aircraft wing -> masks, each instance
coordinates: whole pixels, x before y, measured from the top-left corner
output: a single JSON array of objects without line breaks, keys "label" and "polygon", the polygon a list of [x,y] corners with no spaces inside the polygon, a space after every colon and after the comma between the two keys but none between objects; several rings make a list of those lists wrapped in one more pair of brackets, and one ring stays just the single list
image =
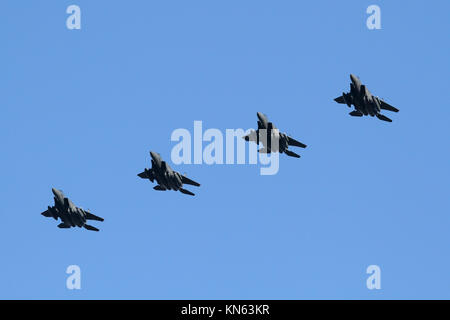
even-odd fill
[{"label": "aircraft wing", "polygon": [[150,179],[153,183],[154,177],[154,175],[153,175],[151,170],[146,170],[138,174],[139,177],[143,179]]},{"label": "aircraft wing", "polygon": [[243,140],[244,139],[247,141],[257,141],[257,135],[256,131],[252,130],[250,133],[245,136],[243,136]]},{"label": "aircraft wing", "polygon": [[53,217],[53,215],[49,212],[51,211],[47,210],[43,212],[40,214],[46,217]]},{"label": "aircraft wing", "polygon": [[343,96],[340,96],[334,99],[337,103],[345,104],[346,103]]},{"label": "aircraft wing", "polygon": [[294,146],[304,148],[308,147],[306,145],[296,140],[291,137],[288,136],[288,143],[290,146]]},{"label": "aircraft wing", "polygon": [[87,211],[85,211],[86,215],[86,219],[89,220],[104,221],[104,219],[93,214]]},{"label": "aircraft wing", "polygon": [[398,112],[400,110],[392,106],[380,99],[379,102],[380,100],[380,108],[386,110],[394,112]]},{"label": "aircraft wing", "polygon": [[[45,216],[46,217],[51,217],[55,219],[56,220],[58,219],[56,215],[55,217],[52,212],[48,209],[47,210],[41,213],[41,215]],[[53,209],[51,210],[57,211],[57,210],[54,206],[50,208]]]},{"label": "aircraft wing", "polygon": [[200,186],[200,184],[190,179],[183,175],[181,175],[181,179],[183,184],[187,184],[195,186]]},{"label": "aircraft wing", "polygon": [[139,177],[144,179],[148,178],[147,172],[144,171],[144,172],[138,174]]},{"label": "aircraft wing", "polygon": [[349,108],[353,101],[352,97],[350,93],[345,93],[345,91],[342,95],[334,99],[337,103],[343,104],[347,104],[349,106]]}]

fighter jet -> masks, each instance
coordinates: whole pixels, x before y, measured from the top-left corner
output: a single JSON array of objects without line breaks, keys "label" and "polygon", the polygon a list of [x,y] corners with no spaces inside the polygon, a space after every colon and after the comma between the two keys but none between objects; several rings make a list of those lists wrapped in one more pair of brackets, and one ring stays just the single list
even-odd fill
[{"label": "fighter jet", "polygon": [[148,179],[153,183],[155,179],[158,183],[153,189],[161,191],[170,190],[179,191],[185,194],[194,196],[195,194],[186,189],[182,188],[183,184],[187,184],[195,186],[200,186],[200,184],[173,170],[166,162],[162,160],[161,155],[155,152],[150,151],[152,167],[149,169],[145,168],[143,172],[138,174],[139,177],[143,179]]},{"label": "fighter jet", "polygon": [[352,74],[350,76],[351,81],[349,93],[344,93],[339,97],[333,100],[339,103],[343,104],[347,104],[349,108],[353,103],[355,110],[349,113],[351,116],[355,116],[360,117],[364,115],[376,116],[378,119],[389,122],[393,121],[380,113],[381,109],[390,111],[394,112],[398,112],[398,109],[390,105],[378,97],[372,95],[365,85],[362,84],[359,78]]},{"label": "fighter jet", "polygon": [[[284,133],[279,132],[279,130],[272,130],[277,129],[275,125],[271,122],[270,122],[265,114],[257,112],[258,122],[257,120],[258,127],[257,131],[253,130],[247,135],[243,137],[246,141],[255,141],[258,146],[261,141],[263,144],[263,148],[259,149],[258,152],[263,153],[280,152],[292,157],[300,158],[300,156],[292,151],[288,150],[288,146],[294,146],[304,148],[308,147],[306,145],[296,140]],[[273,140],[278,140],[278,146],[277,150],[271,150]],[[267,135],[265,138],[263,134]]]},{"label": "fighter jet", "polygon": [[54,206],[50,207],[49,205],[47,210],[41,213],[44,217],[53,217],[56,221],[59,217],[62,222],[57,226],[60,228],[68,228],[77,226],[79,227],[83,227],[88,230],[95,231],[100,231],[96,228],[87,224],[86,225],[87,220],[105,221],[104,219],[93,214],[81,208],[77,207],[73,204],[71,200],[64,196],[63,192],[52,187],[52,191],[54,195]]}]

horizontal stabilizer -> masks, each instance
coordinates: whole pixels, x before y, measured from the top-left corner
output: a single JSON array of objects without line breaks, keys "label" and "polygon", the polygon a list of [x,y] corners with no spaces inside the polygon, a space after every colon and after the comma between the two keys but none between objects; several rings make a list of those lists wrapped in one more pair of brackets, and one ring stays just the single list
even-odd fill
[{"label": "horizontal stabilizer", "polygon": [[290,137],[288,137],[288,143],[290,146],[294,146],[304,148],[308,147],[306,145]]},{"label": "horizontal stabilizer", "polygon": [[378,119],[389,122],[392,122],[392,120],[385,116],[381,114],[378,114],[376,115]]},{"label": "horizontal stabilizer", "polygon": [[386,110],[394,112],[399,112],[399,109],[396,108],[392,106],[380,99],[379,102],[380,100],[380,108]]},{"label": "horizontal stabilizer", "polygon": [[182,175],[181,178],[183,184],[187,184],[199,187],[200,185],[200,184],[188,178],[187,177]]},{"label": "horizontal stabilizer", "polygon": [[359,117],[363,116],[363,113],[359,111],[355,110],[349,113],[351,116],[355,116]]},{"label": "horizontal stabilizer", "polygon": [[89,212],[86,212],[86,219],[89,220],[102,221],[100,222],[104,221],[104,219],[93,214]]},{"label": "horizontal stabilizer", "polygon": [[188,190],[181,188],[179,190],[181,193],[193,196],[196,195]]},{"label": "horizontal stabilizer", "polygon": [[100,230],[92,226],[86,224],[85,223],[84,228],[91,231],[98,231]]},{"label": "horizontal stabilizer", "polygon": [[286,153],[286,155],[297,158],[300,158],[300,155],[296,154],[296,153],[289,150],[285,150],[284,153]]}]

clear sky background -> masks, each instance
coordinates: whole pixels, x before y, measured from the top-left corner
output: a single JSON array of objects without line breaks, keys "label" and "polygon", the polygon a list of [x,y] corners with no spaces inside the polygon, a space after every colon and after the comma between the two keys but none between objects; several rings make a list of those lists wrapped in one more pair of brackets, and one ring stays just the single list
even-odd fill
[{"label": "clear sky background", "polygon": [[[450,243],[449,152],[450,85],[449,1],[233,1],[11,1],[0,2],[0,72],[1,199],[0,204],[0,298],[57,299],[365,299],[450,298]],[[299,160],[281,154],[279,174],[261,177],[258,165],[171,165],[203,185],[189,188],[196,196],[154,191],[151,183],[135,176],[150,164],[149,150],[158,151],[170,164],[171,132],[178,128],[193,129],[193,120],[203,120],[203,128],[255,128],[257,111],[265,112],[278,127],[309,146],[305,149],[292,148],[303,156]],[[387,123],[371,117],[355,118],[348,116],[350,109],[332,100],[349,89],[349,73],[357,74],[372,92],[401,110],[397,114],[385,112],[394,122]],[[98,233],[82,229],[57,229],[58,222],[39,215],[53,202],[51,187],[61,188],[76,204],[106,219],[92,224],[101,229]],[[73,3],[81,7],[82,30],[66,29],[66,8]],[[382,30],[368,30],[366,8],[373,3],[381,6]],[[66,289],[66,268],[73,264],[81,266],[81,290]],[[373,263],[381,268],[381,290],[366,289],[366,268]]]}]

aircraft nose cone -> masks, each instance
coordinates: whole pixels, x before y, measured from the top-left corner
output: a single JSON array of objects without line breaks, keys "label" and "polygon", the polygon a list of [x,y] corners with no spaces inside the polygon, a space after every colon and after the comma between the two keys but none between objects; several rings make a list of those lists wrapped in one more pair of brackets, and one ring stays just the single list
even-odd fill
[{"label": "aircraft nose cone", "polygon": [[151,154],[152,159],[156,161],[156,159],[160,158],[159,157],[157,153],[152,151],[150,151],[150,156]]},{"label": "aircraft nose cone", "polygon": [[264,117],[264,116],[261,112],[257,112],[257,116],[260,121],[264,121],[262,120]]},{"label": "aircraft nose cone", "polygon": [[52,192],[56,197],[57,194],[57,190],[54,188],[52,188]]},{"label": "aircraft nose cone", "polygon": [[350,74],[350,78],[353,83],[357,82],[357,78],[354,74]]}]

